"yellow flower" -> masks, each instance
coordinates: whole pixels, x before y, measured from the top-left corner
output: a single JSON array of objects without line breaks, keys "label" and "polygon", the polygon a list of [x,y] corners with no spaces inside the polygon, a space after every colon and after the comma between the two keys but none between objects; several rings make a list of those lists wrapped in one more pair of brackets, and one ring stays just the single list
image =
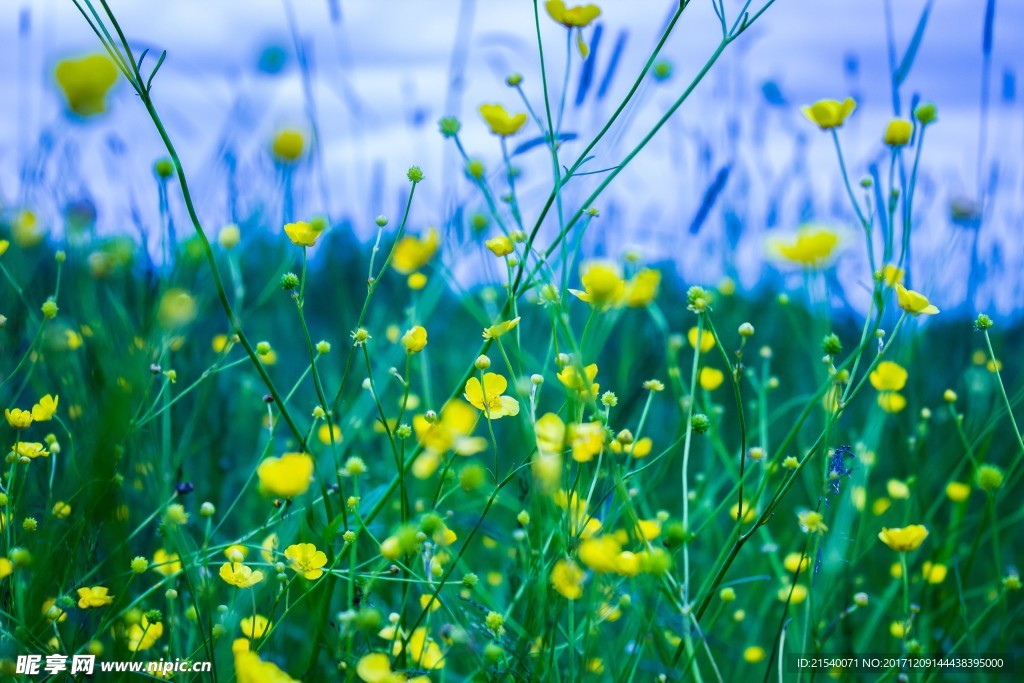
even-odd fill
[{"label": "yellow flower", "polygon": [[240,620],[240,625],[242,633],[248,638],[253,639],[257,639],[262,638],[270,626],[270,621],[265,617],[259,614],[256,614],[251,617],[244,618]]},{"label": "yellow flower", "polygon": [[502,235],[486,241],[485,245],[495,256],[500,257],[513,253],[514,249],[513,243],[509,237]]},{"label": "yellow flower", "polygon": [[75,59],[65,59],[58,63],[55,69],[55,77],[70,110],[77,115],[85,117],[104,113],[106,109],[106,95],[118,79],[118,69],[107,55],[98,53]]},{"label": "yellow flower", "polygon": [[285,551],[285,557],[289,560],[291,569],[310,581],[321,577],[325,573],[322,569],[327,563],[326,553],[317,549],[315,545],[310,543],[302,543],[289,546]]},{"label": "yellow flower", "polygon": [[812,511],[803,511],[798,514],[798,521],[801,528],[805,533],[822,533],[829,528],[823,523],[823,516],[820,512]]},{"label": "yellow flower", "polygon": [[542,454],[558,454],[563,451],[567,433],[567,428],[563,421],[555,413],[546,413],[536,421],[535,427],[538,449]]},{"label": "yellow flower", "polygon": [[260,491],[265,495],[293,498],[306,492],[310,486],[314,469],[314,462],[311,456],[305,453],[286,453],[280,457],[271,457],[262,461],[258,467],[257,474],[260,484]]},{"label": "yellow flower", "polygon": [[922,573],[924,580],[931,584],[936,585],[942,583],[946,578],[948,571],[946,565],[937,563],[925,562],[922,567]]},{"label": "yellow flower", "polygon": [[889,479],[886,486],[888,495],[893,499],[909,499],[910,495],[910,491],[909,487],[906,483],[896,479]]},{"label": "yellow flower", "polygon": [[197,307],[194,297],[186,290],[179,288],[172,288],[167,290],[161,298],[158,308],[157,315],[158,321],[164,328],[171,329],[186,325],[193,321],[197,314]]},{"label": "yellow flower", "polygon": [[240,544],[233,544],[224,549],[224,554],[227,559],[231,561],[242,561],[249,555],[249,548]]},{"label": "yellow flower", "polygon": [[640,271],[626,283],[624,297],[626,305],[630,307],[644,307],[650,304],[657,296],[661,280],[661,273],[655,269],[645,268]]},{"label": "yellow flower", "polygon": [[569,433],[572,449],[572,458],[578,462],[589,462],[604,449],[606,433],[601,423],[597,422],[569,426]]},{"label": "yellow flower", "polygon": [[273,663],[261,660],[258,654],[249,650],[239,648],[234,654],[234,660],[237,683],[298,683]]},{"label": "yellow flower", "polygon": [[582,586],[585,578],[584,573],[573,560],[560,559],[553,567],[550,576],[550,581],[555,590],[568,600],[576,600],[582,596]]},{"label": "yellow flower", "polygon": [[701,387],[707,391],[712,391],[718,388],[724,382],[724,373],[716,368],[706,367],[700,369],[699,376],[699,382]]},{"label": "yellow flower", "polygon": [[801,553],[794,552],[788,554],[784,559],[783,565],[787,572],[794,575],[798,570],[802,572],[808,568],[811,559],[806,555],[801,555]]},{"label": "yellow flower", "polygon": [[170,576],[179,572],[182,568],[182,563],[180,562],[179,555],[175,553],[170,553],[166,550],[160,547],[154,554],[152,564],[152,569],[166,576]]},{"label": "yellow flower", "polygon": [[2,256],[6,253],[8,249],[10,244],[8,240],[0,240],[0,256]]},{"label": "yellow flower", "polygon": [[701,330],[696,326],[689,329],[687,337],[689,343],[692,348],[697,348],[698,334],[700,332],[700,352],[705,353],[715,347],[715,339],[713,334],[708,330]]},{"label": "yellow flower", "polygon": [[278,547],[278,537],[276,533],[270,533],[261,544],[261,549],[260,553],[265,562],[272,565],[275,561],[275,557],[274,554]]},{"label": "yellow flower", "polygon": [[434,228],[430,228],[425,237],[421,238],[411,235],[407,235],[399,240],[395,245],[391,265],[398,272],[406,275],[410,274],[426,265],[435,254],[439,246],[439,234]]},{"label": "yellow flower", "polygon": [[5,416],[9,425],[16,430],[22,430],[27,428],[33,423],[33,417],[30,411],[16,408],[14,409],[5,409]]},{"label": "yellow flower", "polygon": [[945,490],[946,495],[952,502],[962,502],[966,501],[970,494],[971,488],[968,484],[953,481],[949,483]]},{"label": "yellow flower", "polygon": [[794,237],[788,240],[776,239],[771,243],[778,255],[787,261],[808,268],[817,268],[826,265],[833,255],[840,241],[838,233],[823,227],[803,226]]},{"label": "yellow flower", "polygon": [[885,284],[891,287],[895,287],[896,285],[901,283],[905,274],[904,270],[892,264],[886,264],[882,270],[882,279]]},{"label": "yellow flower", "polygon": [[406,331],[401,340],[408,354],[416,354],[423,350],[427,344],[427,331],[422,326],[416,325]]},{"label": "yellow flower", "polygon": [[314,246],[326,226],[325,221],[313,221],[312,223],[300,221],[288,223],[284,224],[284,231],[292,243],[298,246],[309,247]]},{"label": "yellow flower", "polygon": [[483,339],[495,339],[516,328],[520,321],[520,317],[513,318],[515,319],[497,323],[483,330]]},{"label": "yellow flower", "polygon": [[329,425],[325,423],[320,426],[317,431],[318,440],[325,445],[331,445],[333,436],[333,443],[340,443],[343,439],[341,430],[338,425]]},{"label": "yellow flower", "polygon": [[17,447],[14,451],[18,457],[33,459],[40,457],[45,457],[49,456],[49,452],[42,443],[36,442],[18,442]]},{"label": "yellow flower", "polygon": [[[412,661],[417,662],[418,668],[431,670],[441,668],[444,664],[444,656],[436,642],[427,636],[426,628],[421,627],[414,630],[408,639],[407,652]],[[391,648],[393,653],[396,657],[401,653],[402,644],[396,641]],[[425,679],[429,682],[425,677],[418,677],[413,681],[418,682]]]},{"label": "yellow flower", "polygon": [[[747,501],[743,501],[743,522],[749,522],[753,521],[758,513],[755,507]],[[730,516],[733,520],[737,520],[740,512],[740,503],[734,503],[730,508]]]},{"label": "yellow flower", "polygon": [[890,624],[890,633],[894,638],[901,639],[906,636],[910,629],[908,623],[899,621],[895,621]]},{"label": "yellow flower", "polygon": [[305,143],[303,133],[294,129],[285,129],[278,132],[273,139],[271,149],[274,155],[281,161],[287,163],[292,163],[298,160],[303,154]]},{"label": "yellow flower", "polygon": [[643,458],[649,455],[653,446],[653,441],[648,437],[644,437],[634,442],[625,445],[616,439],[611,442],[610,448],[614,453],[619,454],[624,453],[638,459]]},{"label": "yellow flower", "polygon": [[[67,618],[67,612],[56,604],[56,598],[49,598],[42,603],[41,613],[46,617],[48,623],[63,623]],[[10,573],[10,570],[5,574],[3,568],[3,562],[10,564],[9,560],[5,560],[4,558],[0,558],[0,578],[2,578]]]},{"label": "yellow flower", "polygon": [[590,4],[572,7],[567,7],[562,0],[548,0],[545,4],[545,8],[552,19],[568,28],[580,28],[588,25],[602,13],[598,6]]},{"label": "yellow flower", "polygon": [[903,310],[916,316],[921,315],[933,315],[939,313],[939,309],[935,306],[922,294],[913,290],[909,290],[897,283],[896,288],[898,305]]},{"label": "yellow flower", "polygon": [[470,436],[477,422],[478,414],[466,403],[458,399],[454,399],[443,406],[438,418],[431,424],[424,416],[418,415],[413,418],[413,427],[419,441],[426,450],[438,455],[453,449],[458,455],[471,455],[486,449],[486,440]]},{"label": "yellow flower", "polygon": [[869,379],[873,387],[879,391],[899,391],[903,389],[906,383],[908,375],[907,371],[903,367],[896,363],[891,361],[883,361],[870,373]]},{"label": "yellow flower", "polygon": [[261,582],[264,578],[264,573],[258,570],[254,570],[244,564],[236,562],[225,563],[220,567],[219,574],[220,578],[230,585],[240,588],[249,588]]},{"label": "yellow flower", "polygon": [[856,108],[856,103],[853,99],[848,97],[842,102],[835,100],[823,99],[801,109],[807,119],[816,124],[823,130],[827,130],[840,127],[846,119]]},{"label": "yellow flower", "polygon": [[743,652],[743,658],[745,662],[752,664],[756,664],[764,660],[766,656],[766,651],[761,646],[748,646]]},{"label": "yellow flower", "polygon": [[244,638],[238,638],[232,641],[231,651],[234,654],[241,652],[245,652],[250,650],[250,643],[249,639],[242,637]]},{"label": "yellow flower", "polygon": [[619,557],[622,551],[621,544],[612,536],[604,535],[597,537],[583,540],[579,546],[578,553],[580,561],[593,571],[601,573],[617,573],[619,565]]},{"label": "yellow flower", "polygon": [[922,525],[912,525],[902,528],[884,528],[878,533],[878,538],[889,547],[894,550],[900,552],[906,552],[916,550],[928,535],[928,530]]},{"label": "yellow flower", "polygon": [[903,410],[906,406],[907,401],[903,395],[897,392],[883,392],[878,395],[877,402],[880,408],[887,413],[897,413]]},{"label": "yellow flower", "polygon": [[[13,573],[14,566],[10,559],[6,558],[0,558],[0,579],[5,578]],[[44,608],[44,613],[46,611]]]},{"label": "yellow flower", "polygon": [[58,397],[47,394],[40,399],[38,403],[33,406],[32,411],[32,419],[37,422],[50,421],[56,412],[59,399]]},{"label": "yellow flower", "polygon": [[585,265],[582,270],[581,280],[585,291],[570,289],[571,293],[581,300],[590,303],[592,307],[601,309],[611,305],[619,304],[625,290],[625,283],[622,278],[619,269],[615,264],[604,261],[594,261]]},{"label": "yellow flower", "polygon": [[361,657],[357,665],[356,672],[360,679],[366,683],[391,683],[396,678],[392,671],[389,657],[383,653],[370,653]]},{"label": "yellow flower", "polygon": [[52,508],[52,514],[59,519],[66,519],[71,513],[72,509],[70,505],[63,501],[57,501]]},{"label": "yellow flower", "polygon": [[101,586],[79,588],[77,591],[79,597],[78,606],[83,609],[96,608],[106,606],[112,603],[114,596],[108,595],[108,588]]},{"label": "yellow flower", "polygon": [[127,633],[129,651],[136,652],[146,650],[152,647],[163,634],[164,628],[162,622],[150,623],[146,616],[143,616],[140,623],[135,623],[130,626]]},{"label": "yellow flower", "polygon": [[798,584],[794,585],[786,584],[777,592],[777,597],[779,601],[784,602],[789,601],[790,604],[800,604],[806,600],[808,590],[806,586],[802,584]]},{"label": "yellow flower", "polygon": [[12,236],[16,244],[23,248],[28,248],[36,245],[43,241],[45,235],[40,225],[34,212],[27,210],[22,210],[16,216],[11,228],[12,232]]},{"label": "yellow flower", "polygon": [[513,416],[518,415],[520,408],[518,401],[511,397],[502,395],[508,385],[507,381],[503,376],[493,373],[486,373],[483,377],[483,384],[477,377],[471,377],[466,383],[464,396],[469,403],[479,410],[482,410],[489,419],[498,419],[505,416]]},{"label": "yellow flower", "polygon": [[885,144],[892,147],[900,147],[908,144],[912,136],[913,130],[913,124],[909,121],[904,119],[894,118],[888,124],[883,138]]},{"label": "yellow flower", "polygon": [[507,137],[513,135],[519,131],[527,121],[527,116],[524,112],[511,115],[501,104],[482,104],[478,110],[493,134],[503,137]]},{"label": "yellow flower", "polygon": [[598,371],[598,366],[595,364],[591,364],[583,368],[583,377],[578,372],[575,365],[570,364],[566,366],[557,374],[557,378],[566,388],[576,391],[583,399],[588,393],[591,399],[596,399],[600,385],[593,382]]}]

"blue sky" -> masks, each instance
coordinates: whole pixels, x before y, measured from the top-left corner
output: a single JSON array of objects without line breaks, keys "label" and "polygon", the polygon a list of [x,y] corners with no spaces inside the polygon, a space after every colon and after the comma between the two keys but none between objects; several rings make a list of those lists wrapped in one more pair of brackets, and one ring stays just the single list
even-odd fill
[{"label": "blue sky", "polygon": [[[156,84],[157,102],[193,180],[204,222],[215,227],[232,219],[224,152],[236,161],[236,212],[258,217],[263,229],[278,229],[280,209],[266,199],[279,181],[266,153],[268,139],[282,125],[310,129],[306,96],[293,52],[292,26],[312,61],[312,93],[323,146],[323,163],[304,168],[296,182],[296,209],[350,219],[364,239],[372,233],[372,217],[396,211],[404,169],[416,162],[428,175],[413,219],[421,226],[444,224],[457,203],[475,207],[476,198],[460,177],[453,151],[435,132],[437,117],[456,113],[463,121],[465,146],[494,170],[501,154],[474,111],[480,102],[518,103],[502,80],[511,70],[525,74],[524,88],[535,105],[542,100],[531,3],[527,0],[362,1],[330,0],[179,0],[173,3],[111,1],[133,43],[170,52]],[[657,140],[616,183],[601,204],[607,219],[586,236],[585,251],[613,256],[635,246],[651,261],[672,261],[688,280],[713,281],[728,272],[751,288],[773,273],[763,259],[765,238],[811,220],[832,225],[846,233],[849,253],[836,271],[850,298],[857,304],[864,251],[843,201],[831,143],[800,117],[797,105],[824,97],[857,96],[860,108],[841,133],[855,178],[886,157],[878,138],[892,112],[883,0],[778,0],[750,32],[737,41]],[[1024,255],[1015,238],[1021,228],[1023,120],[1013,86],[1024,56],[1015,41],[1024,25],[1024,3],[998,2],[995,22],[989,144],[978,150],[984,1],[935,0],[917,59],[903,90],[906,102],[916,95],[939,104],[940,123],[930,130],[923,158],[925,179],[914,256],[919,279],[948,309],[964,300],[973,235],[948,221],[950,201],[977,198],[978,154],[1000,179],[979,240],[979,258],[987,269],[975,303],[1008,313],[1024,309]],[[159,142],[126,87],[114,94],[110,115],[91,123],[67,122],[49,76],[56,59],[98,47],[81,18],[67,0],[8,1],[0,11],[0,37],[10,58],[0,61],[0,79],[8,96],[0,104],[0,199],[6,208],[29,204],[55,221],[62,202],[86,194],[98,205],[102,232],[136,232],[135,216],[152,219],[156,208],[149,166],[161,153]],[[595,53],[598,75],[604,74],[616,38],[625,45],[606,95],[567,108],[565,129],[585,137],[598,128],[646,57],[673,3],[660,0],[602,2],[602,41]],[[694,0],[664,52],[674,69],[669,81],[644,85],[625,125],[613,132],[594,164],[614,165],[680,92],[718,41],[718,28],[709,2]],[[565,30],[541,17],[552,91],[557,98],[564,72]],[[699,235],[686,232],[709,182],[726,165],[733,169],[729,184]],[[894,38],[899,54],[908,45],[926,0],[892,0]],[[545,195],[550,179],[543,155],[522,155],[524,206]],[[267,45],[281,45],[291,57],[282,73],[269,77],[255,67]],[[447,90],[454,46],[465,48],[464,94],[454,99]],[[40,139],[48,150],[42,182],[27,186],[19,180],[27,160],[40,160]],[[762,87],[773,82],[790,106],[767,107]],[[798,159],[805,170],[778,198],[782,179]],[[453,251],[448,253],[455,274],[471,282],[474,277]],[[473,9],[464,39],[457,40],[460,12]],[[575,54],[568,93],[575,95],[580,73]],[[581,200],[589,186],[567,189],[567,203]],[[772,226],[763,219],[775,200],[781,206]],[[740,225],[738,241],[725,237],[729,220]],[[739,3],[725,3],[733,16]]]}]

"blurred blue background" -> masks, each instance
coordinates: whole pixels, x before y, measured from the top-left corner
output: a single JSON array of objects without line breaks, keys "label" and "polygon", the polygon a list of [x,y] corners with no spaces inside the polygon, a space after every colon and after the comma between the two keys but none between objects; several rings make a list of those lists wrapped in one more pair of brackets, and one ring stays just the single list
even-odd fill
[{"label": "blurred blue background", "polygon": [[[777,268],[766,255],[767,236],[791,233],[804,222],[824,223],[845,233],[844,251],[828,275],[835,306],[864,309],[869,285],[862,241],[845,196],[830,139],[802,117],[798,107],[821,98],[855,97],[859,108],[840,133],[854,180],[889,164],[881,133],[894,112],[890,81],[890,48],[900,62],[920,25],[924,29],[911,71],[901,89],[900,114],[918,100],[937,103],[940,122],[928,130],[917,200],[911,282],[945,310],[1016,316],[1024,310],[1023,181],[1024,119],[1017,95],[1024,2],[971,0],[779,0],[725,55],[667,127],[597,203],[601,213],[581,245],[587,254],[614,256],[635,248],[648,262],[674,266],[687,282],[713,283],[729,275],[743,288],[786,288],[802,282],[802,274]],[[322,213],[366,241],[375,235],[374,216],[398,214],[406,192],[405,169],[416,163],[427,174],[413,212],[414,230],[437,225],[446,237],[442,258],[466,286],[492,277],[469,255],[481,247],[466,224],[468,215],[484,207],[451,143],[437,134],[438,117],[456,114],[469,155],[484,161],[496,187],[501,187],[500,148],[475,111],[483,101],[523,110],[504,77],[518,71],[535,107],[543,101],[530,0],[347,1],[343,0],[177,0],[172,3],[113,0],[109,3],[135,46],[169,53],[155,83],[154,96],[190,178],[201,219],[211,232],[232,221],[247,231],[279,231],[284,219]],[[52,71],[59,59],[97,51],[99,44],[70,0],[7,0],[0,11],[0,85],[0,200],[5,215],[28,207],[57,236],[68,204],[94,205],[100,234],[127,233],[157,244],[158,202],[151,166],[164,152],[145,112],[124,82],[113,92],[109,114],[81,122],[65,114]],[[663,0],[609,0],[589,36],[594,51],[585,67],[574,50],[569,72],[565,131],[588,140],[616,106],[646,59],[675,3]],[[623,120],[596,150],[595,170],[616,164],[688,84],[718,42],[718,26],[709,1],[694,0],[663,52],[672,74],[645,82]],[[520,201],[530,222],[551,187],[550,161],[540,145],[518,155]],[[314,151],[287,178],[268,153],[274,132],[288,126],[315,136]],[[552,94],[558,99],[565,72],[566,31],[542,13],[541,23]],[[574,210],[598,181],[588,176],[567,186],[566,211]],[[183,234],[190,229],[178,201],[171,201],[175,223]],[[512,146],[539,135],[528,124]],[[721,187],[710,207],[701,208],[716,180]],[[564,143],[573,159],[583,142]],[[285,204],[284,183],[291,184],[292,206]],[[727,1],[732,17],[742,3]],[[986,25],[992,38],[986,61]]]}]

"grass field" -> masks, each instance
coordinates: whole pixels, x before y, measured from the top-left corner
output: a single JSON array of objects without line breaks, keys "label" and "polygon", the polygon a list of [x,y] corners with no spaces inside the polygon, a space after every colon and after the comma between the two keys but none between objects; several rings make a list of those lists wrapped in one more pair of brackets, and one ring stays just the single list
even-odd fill
[{"label": "grass field", "polygon": [[[530,98],[512,73],[499,104],[473,104],[491,133],[490,168],[462,143],[460,119],[443,117],[435,130],[458,156],[472,200],[437,228],[411,219],[423,187],[441,181],[425,166],[393,179],[405,208],[393,214],[342,221],[284,203],[282,216],[213,226],[193,206],[192,169],[182,165],[152,87],[163,56],[138,53],[105,3],[74,0],[97,34],[94,56],[60,62],[54,76],[71,118],[102,117],[114,82],[135,92],[131,105],[148,114],[138,135],[162,137],[167,153],[152,166],[158,216],[150,244],[100,230],[91,207],[71,203],[59,221],[48,221],[29,205],[4,205],[0,228],[0,433],[8,450],[0,486],[0,654],[4,676],[43,679],[48,656],[94,655],[100,662],[210,662],[207,672],[96,673],[97,680],[350,681],[982,680],[976,672],[898,665],[858,671],[850,663],[798,669],[794,657],[1024,656],[1019,563],[1024,403],[1019,322],[930,298],[914,260],[917,178],[927,170],[927,131],[942,124],[940,107],[921,100],[876,136],[888,165],[878,181],[844,157],[844,123],[860,112],[851,98],[806,103],[802,122],[810,137],[838,153],[824,173],[843,183],[847,225],[794,224],[763,244],[764,257],[779,276],[747,290],[731,279],[691,282],[668,257],[687,237],[646,258],[632,251],[593,257],[587,241],[616,228],[601,215],[602,192],[657,139],[663,126],[750,25],[770,20],[773,1],[737,10],[720,3],[722,42],[691,84],[673,83],[679,98],[622,158],[591,160],[642,83],[666,75],[659,44],[592,139],[563,140],[562,74],[549,73],[541,99]],[[562,23],[572,64],[587,56],[597,7],[523,2],[538,24]],[[285,198],[313,152],[309,131],[284,129],[266,143]],[[514,144],[536,135],[549,174],[542,202],[524,200]],[[843,259],[860,259],[864,309],[836,305],[834,273]],[[26,654],[44,656],[37,676],[16,670]],[[580,200],[562,195],[580,182],[590,189]],[[688,6],[683,3],[664,31],[668,37]],[[191,223],[173,230],[175,211]]]}]

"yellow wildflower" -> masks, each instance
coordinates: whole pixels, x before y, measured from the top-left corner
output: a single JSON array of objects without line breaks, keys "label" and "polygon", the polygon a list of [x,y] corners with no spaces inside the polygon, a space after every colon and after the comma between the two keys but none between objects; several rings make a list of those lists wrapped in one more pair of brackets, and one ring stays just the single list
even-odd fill
[{"label": "yellow wildflower", "polygon": [[619,268],[613,263],[605,261],[594,261],[585,265],[582,270],[581,281],[585,291],[570,289],[571,293],[581,300],[591,304],[593,308],[602,309],[619,303],[625,290],[625,283],[622,278]]},{"label": "yellow wildflower", "polygon": [[936,585],[942,583],[945,579],[949,569],[943,564],[929,562],[925,561],[922,567],[922,573],[924,580],[931,584]]},{"label": "yellow wildflower", "polygon": [[267,458],[260,463],[257,470],[260,491],[265,495],[293,498],[306,492],[311,484],[314,468],[314,462],[311,456],[305,453],[286,453],[280,457],[273,457]]},{"label": "yellow wildflower", "polygon": [[715,347],[715,339],[713,334],[708,329],[702,330],[695,326],[688,331],[687,339],[691,347],[696,349],[698,344],[698,333],[700,333],[700,352],[705,353]]},{"label": "yellow wildflower", "polygon": [[552,19],[568,28],[581,28],[588,25],[602,13],[598,6],[591,4],[569,7],[561,0],[548,0],[545,4],[545,8]]},{"label": "yellow wildflower", "polygon": [[182,564],[177,553],[170,553],[166,550],[161,548],[154,552],[152,563],[152,569],[160,573],[165,576],[170,576],[181,571]]},{"label": "yellow wildflower", "polygon": [[246,649],[239,648],[234,654],[235,671],[237,683],[298,683],[273,663],[261,660],[257,653]]},{"label": "yellow wildflower", "polygon": [[889,361],[884,361],[879,363],[875,369],[869,374],[869,379],[873,387],[879,391],[899,391],[903,389],[906,383],[908,376],[907,370],[895,362]]},{"label": "yellow wildflower", "polygon": [[846,119],[856,108],[856,102],[850,97],[841,102],[830,99],[819,100],[811,105],[803,107],[802,111],[808,120],[816,124],[823,130],[827,130],[840,127]]},{"label": "yellow wildflower", "polygon": [[899,552],[905,552],[912,551],[918,548],[928,535],[928,530],[922,525],[911,525],[903,528],[884,528],[879,532],[878,537],[882,542],[892,549]]},{"label": "yellow wildflower", "polygon": [[411,235],[406,235],[395,244],[391,266],[397,271],[405,275],[413,273],[427,264],[437,251],[440,241],[438,232],[434,228],[430,228],[425,237],[421,238]]},{"label": "yellow wildflower", "polygon": [[805,533],[822,533],[829,528],[823,523],[823,516],[820,512],[814,511],[801,511],[798,515],[798,521],[801,528]]},{"label": "yellow wildflower", "polygon": [[877,402],[880,408],[887,413],[897,413],[903,410],[906,406],[907,401],[903,395],[897,392],[883,392],[878,395]]},{"label": "yellow wildflower", "polygon": [[32,420],[38,422],[47,421],[51,420],[56,412],[59,399],[59,397],[48,394],[41,398],[32,408]]},{"label": "yellow wildflower", "polygon": [[146,616],[143,616],[140,623],[131,624],[127,633],[129,651],[136,652],[146,650],[152,647],[163,634],[164,627],[161,622],[150,623]]},{"label": "yellow wildflower", "polygon": [[896,118],[890,121],[886,128],[883,139],[885,144],[892,147],[900,147],[908,144],[912,136],[913,130],[913,124],[909,121],[904,119]]},{"label": "yellow wildflower", "polygon": [[324,573],[322,569],[327,563],[326,553],[317,549],[315,545],[310,543],[302,543],[289,546],[285,551],[285,556],[289,561],[291,569],[300,574],[308,580],[314,580],[321,577]]},{"label": "yellow wildflower", "polygon": [[598,383],[593,382],[598,371],[598,366],[595,364],[591,364],[583,368],[583,376],[580,375],[575,365],[570,364],[565,366],[556,376],[562,384],[569,389],[578,392],[583,399],[588,393],[591,399],[596,399],[600,386]]},{"label": "yellow wildflower", "polygon": [[13,409],[5,409],[5,416],[8,423],[11,427],[17,430],[22,430],[27,428],[33,423],[33,417],[31,411],[15,408]]},{"label": "yellow wildflower", "polygon": [[284,224],[284,231],[292,243],[298,246],[311,247],[315,245],[326,226],[325,222],[321,221],[308,222],[302,221],[292,222]]},{"label": "yellow wildflower", "polygon": [[550,581],[555,590],[568,600],[576,600],[582,596],[582,586],[585,578],[584,573],[573,560],[560,559],[553,567],[550,576]]},{"label": "yellow wildflower", "polygon": [[271,150],[275,157],[280,161],[287,163],[292,163],[298,160],[302,155],[304,150],[305,144],[304,136],[301,131],[293,129],[283,129],[276,134],[272,141]]},{"label": "yellow wildflower", "polygon": [[900,308],[909,313],[916,316],[921,315],[933,315],[940,312],[938,308],[929,302],[927,297],[920,293],[913,290],[909,290],[897,283],[896,288],[898,304]]},{"label": "yellow wildflower", "polygon": [[405,332],[401,339],[402,343],[408,354],[416,354],[423,350],[427,344],[427,330],[421,326],[417,325]]},{"label": "yellow wildflower", "polygon": [[101,586],[79,588],[77,591],[79,597],[78,606],[83,609],[96,608],[106,606],[112,603],[114,596],[108,595],[108,588]]},{"label": "yellow wildflower", "polygon": [[493,373],[486,373],[483,377],[483,384],[477,377],[471,377],[466,383],[464,396],[469,403],[482,412],[490,419],[498,419],[504,416],[513,416],[518,415],[520,408],[518,401],[511,397],[502,395],[509,383],[503,376]]},{"label": "yellow wildflower", "polygon": [[495,339],[516,328],[520,321],[520,317],[515,318],[510,320],[497,323],[483,330],[483,339]]},{"label": "yellow wildflower", "polygon": [[838,233],[827,228],[814,226],[803,226],[794,237],[788,240],[776,239],[771,243],[778,255],[788,262],[808,268],[819,268],[827,264],[833,256],[840,241]]},{"label": "yellow wildflower", "polygon": [[699,382],[701,387],[707,391],[712,391],[718,388],[724,382],[724,373],[716,368],[708,367],[700,368],[699,375]]},{"label": "yellow wildflower", "polygon": [[118,79],[118,69],[107,55],[98,53],[78,58],[66,59],[59,62],[55,69],[55,77],[70,111],[84,117],[101,114],[106,111],[106,95]]},{"label": "yellow wildflower", "polygon": [[220,567],[219,574],[220,578],[230,585],[240,588],[249,588],[261,582],[264,578],[264,573],[258,570],[254,570],[244,564],[237,562],[225,563]]},{"label": "yellow wildflower", "polygon": [[501,137],[507,137],[513,135],[519,131],[527,121],[526,113],[511,114],[500,104],[482,104],[478,110],[489,127],[492,133]]},{"label": "yellow wildflower", "polygon": [[623,297],[627,306],[632,307],[644,307],[650,304],[657,296],[661,280],[661,273],[655,269],[645,268],[634,275],[625,285],[625,291]]},{"label": "yellow wildflower", "polygon": [[254,639],[262,638],[270,626],[270,621],[264,616],[259,614],[255,614],[251,617],[247,617],[240,620],[240,627],[242,632],[247,638]]}]

